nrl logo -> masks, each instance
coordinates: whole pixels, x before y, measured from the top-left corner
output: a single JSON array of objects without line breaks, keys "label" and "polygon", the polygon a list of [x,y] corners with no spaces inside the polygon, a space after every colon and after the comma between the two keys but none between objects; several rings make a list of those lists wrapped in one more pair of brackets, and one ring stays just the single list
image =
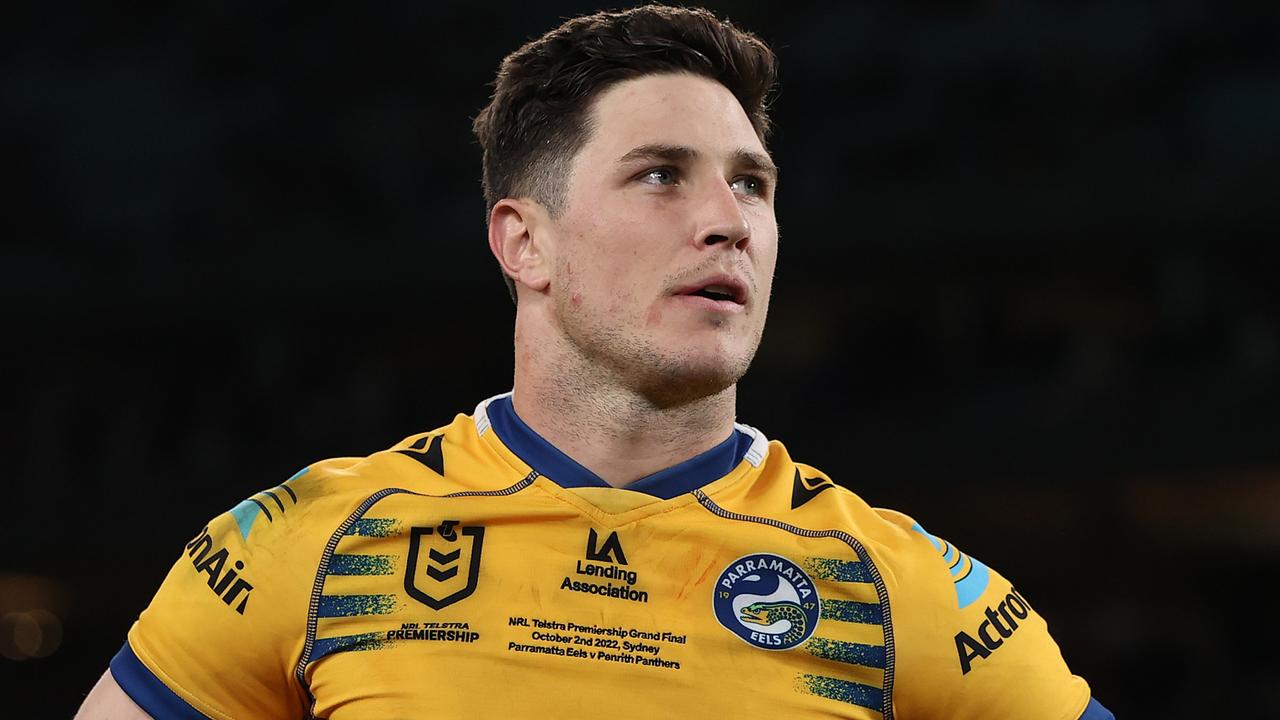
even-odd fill
[{"label": "nrl logo", "polygon": [[460,520],[446,520],[436,527],[411,527],[410,532],[410,544],[403,587],[408,595],[435,610],[440,610],[471,595],[476,588],[485,528],[481,526],[459,528]]}]

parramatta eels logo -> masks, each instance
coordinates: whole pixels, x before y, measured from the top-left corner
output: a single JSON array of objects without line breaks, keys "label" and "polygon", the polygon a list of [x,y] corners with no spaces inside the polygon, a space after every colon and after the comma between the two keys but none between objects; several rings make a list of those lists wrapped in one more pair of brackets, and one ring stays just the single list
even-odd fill
[{"label": "parramatta eels logo", "polygon": [[814,634],[820,614],[820,601],[815,586],[804,570],[786,558],[773,554],[757,553],[742,557],[729,565],[719,576],[713,594],[714,611],[720,624],[749,644],[762,649],[785,650],[796,647]]}]

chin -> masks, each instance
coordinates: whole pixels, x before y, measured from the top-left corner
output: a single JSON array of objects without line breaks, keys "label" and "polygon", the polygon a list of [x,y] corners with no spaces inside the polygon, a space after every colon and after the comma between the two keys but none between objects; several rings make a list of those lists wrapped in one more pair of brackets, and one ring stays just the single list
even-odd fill
[{"label": "chin", "polygon": [[686,404],[716,395],[734,386],[745,373],[751,358],[733,357],[720,354],[708,357],[670,356],[649,364],[644,370],[640,388],[641,393],[659,407],[673,407]]}]

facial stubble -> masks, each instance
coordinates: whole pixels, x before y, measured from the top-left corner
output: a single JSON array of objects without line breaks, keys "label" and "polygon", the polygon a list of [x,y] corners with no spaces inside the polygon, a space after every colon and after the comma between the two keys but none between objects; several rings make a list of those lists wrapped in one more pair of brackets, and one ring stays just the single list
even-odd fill
[{"label": "facial stubble", "polygon": [[[621,386],[654,409],[671,409],[690,404],[723,392],[737,383],[748,369],[761,340],[763,325],[755,329],[749,343],[733,354],[711,353],[702,348],[668,349],[635,328],[644,326],[643,320],[636,317],[625,323],[609,322],[598,308],[576,306],[568,299],[573,294],[565,293],[557,298],[557,308],[563,337],[568,345],[569,354],[580,359],[578,363],[567,358],[562,372],[575,374],[577,382],[583,386]],[[711,332],[731,332],[728,318],[709,317],[698,321],[714,326]]]}]

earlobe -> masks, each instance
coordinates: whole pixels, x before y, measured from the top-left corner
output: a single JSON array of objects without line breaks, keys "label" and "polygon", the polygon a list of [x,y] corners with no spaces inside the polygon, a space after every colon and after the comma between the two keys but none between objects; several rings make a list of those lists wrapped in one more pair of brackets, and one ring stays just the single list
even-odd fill
[{"label": "earlobe", "polygon": [[544,291],[550,284],[547,261],[540,232],[542,216],[540,206],[529,201],[509,198],[499,201],[492,209],[489,220],[489,247],[506,274],[515,280],[516,284],[538,292]]}]

